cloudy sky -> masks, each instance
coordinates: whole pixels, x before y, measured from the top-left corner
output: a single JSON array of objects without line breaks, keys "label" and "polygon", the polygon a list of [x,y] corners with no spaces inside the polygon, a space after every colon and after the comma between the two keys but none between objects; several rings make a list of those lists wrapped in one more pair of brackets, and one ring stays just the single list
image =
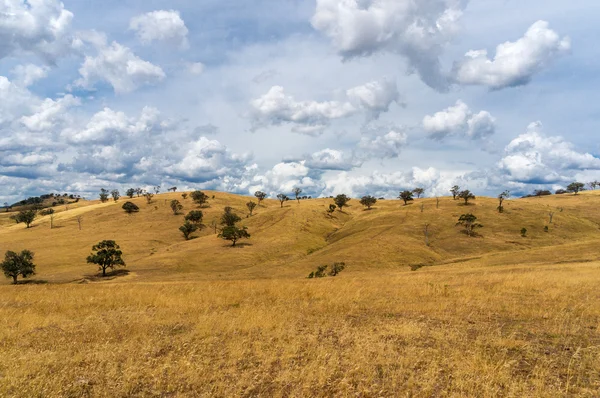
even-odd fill
[{"label": "cloudy sky", "polygon": [[584,182],[600,179],[599,89],[600,85],[599,2],[595,0],[385,0],[102,0],[0,0],[0,202],[11,202],[42,193],[69,192],[95,198],[99,189],[158,186],[223,190],[247,194],[261,189],[272,195],[299,187],[308,195],[352,194],[396,197],[399,190],[423,187],[428,196],[445,195],[454,183],[482,195],[496,195],[508,188],[517,196],[539,188],[558,189],[577,179]]}]

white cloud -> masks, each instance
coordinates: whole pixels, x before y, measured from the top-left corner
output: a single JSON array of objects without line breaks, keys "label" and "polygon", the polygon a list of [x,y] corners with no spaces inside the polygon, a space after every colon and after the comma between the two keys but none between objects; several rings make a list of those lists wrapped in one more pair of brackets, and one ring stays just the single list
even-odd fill
[{"label": "white cloud", "polygon": [[494,89],[500,89],[528,84],[535,74],[539,72],[559,57],[569,52],[571,45],[569,38],[562,38],[554,31],[550,29],[548,22],[538,21],[531,26],[522,38],[514,42],[506,42],[497,46],[494,59],[489,59],[487,50],[469,51],[463,60],[454,65],[453,75],[456,81],[462,84],[479,85],[484,85]]},{"label": "white cloud", "polygon": [[350,101],[356,104],[356,106],[367,110],[369,119],[378,119],[381,113],[388,112],[390,105],[399,100],[399,93],[397,88],[396,81],[384,79],[383,80],[370,82],[364,85],[347,90],[346,94]]},{"label": "white cloud", "polygon": [[322,173],[313,174],[310,168],[306,166],[304,161],[299,162],[284,162],[276,164],[273,168],[262,175],[255,175],[248,189],[249,194],[259,190],[266,192],[269,196],[274,197],[280,193],[291,195],[293,189],[297,187],[302,189],[309,194],[309,192],[321,192],[324,187],[323,183],[318,180]]},{"label": "white cloud", "polygon": [[345,58],[366,56],[379,52],[392,52],[401,54],[408,59],[410,68],[417,71],[424,82],[435,89],[443,89],[447,88],[447,80],[440,71],[439,57],[445,44],[449,42],[459,29],[459,22],[466,2],[455,0],[433,0],[425,1],[403,0],[317,0],[316,9],[311,21],[314,28],[322,32],[330,38],[338,52]]},{"label": "white cloud", "polygon": [[138,38],[145,45],[149,45],[156,41],[162,41],[174,43],[178,45],[184,50],[189,46],[187,40],[188,30],[178,11],[172,10],[158,10],[137,16],[131,19],[129,28],[135,31]]},{"label": "white cloud", "polygon": [[408,135],[400,127],[392,126],[382,131],[387,131],[385,134],[368,137],[362,137],[358,147],[362,152],[360,156],[369,159],[373,158],[380,159],[387,159],[396,158],[400,155],[401,151],[407,144]]},{"label": "white cloud", "polygon": [[484,139],[489,137],[495,133],[495,120],[489,112],[484,111],[474,114],[466,104],[459,99],[455,105],[434,114],[425,116],[422,123],[425,132],[433,139],[441,140],[451,135],[464,135],[472,139]]},{"label": "white cloud", "polygon": [[203,64],[199,62],[194,62],[196,63],[189,63],[186,65],[188,73],[192,74],[193,75],[199,75],[203,73],[205,68],[204,64]]},{"label": "white cloud", "polygon": [[30,64],[25,65],[19,65],[14,68],[12,72],[15,77],[15,82],[20,85],[24,87],[28,87],[37,81],[46,78],[50,69],[49,67],[45,66],[40,67],[36,65]]},{"label": "white cloud", "polygon": [[49,131],[59,122],[65,122],[70,120],[68,112],[67,112],[69,108],[80,105],[81,103],[80,99],[72,96],[73,95],[67,95],[54,101],[53,99],[47,98],[41,104],[34,108],[34,114],[23,116],[21,119],[21,123],[26,126],[29,130],[37,132],[44,131],[44,130]]},{"label": "white cloud", "polygon": [[347,156],[341,151],[327,148],[316,152],[309,156],[308,155],[304,165],[309,168],[316,170],[349,170],[361,166],[361,162],[352,156]]}]

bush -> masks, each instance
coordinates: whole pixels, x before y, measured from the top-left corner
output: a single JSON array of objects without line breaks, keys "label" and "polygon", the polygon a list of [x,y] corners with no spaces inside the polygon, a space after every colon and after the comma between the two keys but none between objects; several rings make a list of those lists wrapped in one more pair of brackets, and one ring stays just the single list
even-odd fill
[{"label": "bush", "polygon": [[522,237],[526,237],[527,233],[527,229],[526,228],[522,228],[520,232]]},{"label": "bush", "polygon": [[136,212],[139,212],[139,207],[135,204],[131,202],[127,201],[129,202],[124,203],[122,207],[125,211],[129,214]]},{"label": "bush", "polygon": [[41,216],[45,216],[50,215],[55,213],[54,209],[50,208],[49,208],[42,210],[40,213]]}]

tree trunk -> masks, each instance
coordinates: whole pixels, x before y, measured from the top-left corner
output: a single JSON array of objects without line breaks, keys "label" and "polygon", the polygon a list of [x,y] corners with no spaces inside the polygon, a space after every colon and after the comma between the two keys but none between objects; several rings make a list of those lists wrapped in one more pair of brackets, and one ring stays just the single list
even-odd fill
[{"label": "tree trunk", "polygon": [[102,268],[103,274],[103,275],[101,276],[106,277],[106,267],[104,267]]},{"label": "tree trunk", "polygon": [[234,239],[231,241],[233,242],[232,247],[235,247],[236,245],[236,240]]},{"label": "tree trunk", "polygon": [[18,275],[14,275],[12,276],[13,278],[13,284],[17,285],[15,284],[17,284],[17,279]]}]

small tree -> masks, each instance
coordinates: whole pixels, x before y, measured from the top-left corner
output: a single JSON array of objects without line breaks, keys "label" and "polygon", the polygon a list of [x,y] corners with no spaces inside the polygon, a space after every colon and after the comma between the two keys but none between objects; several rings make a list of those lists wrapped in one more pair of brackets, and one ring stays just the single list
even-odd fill
[{"label": "small tree", "polygon": [[109,191],[103,188],[100,191],[99,198],[100,196],[100,200],[103,204],[104,203],[108,201],[109,194]]},{"label": "small tree", "polygon": [[137,196],[138,197],[140,197],[143,193],[144,195],[144,190],[141,188],[135,188],[135,192]]},{"label": "small tree", "polygon": [[372,206],[376,204],[377,200],[375,197],[371,196],[365,196],[361,198],[360,203],[362,205],[368,208],[366,209],[369,210],[370,210]]},{"label": "small tree", "polygon": [[152,201],[154,194],[153,194],[149,192],[145,192],[144,195],[145,199],[146,197],[147,204],[153,203],[152,202]]},{"label": "small tree", "polygon": [[409,201],[414,201],[413,194],[413,192],[406,190],[401,192],[400,191],[399,199],[403,200],[405,206],[407,205]]},{"label": "small tree", "polygon": [[225,206],[223,215],[221,216],[220,223],[221,225],[230,226],[234,226],[237,222],[241,221],[241,218],[232,211],[234,210],[230,207],[226,207]]},{"label": "small tree", "polygon": [[503,213],[504,209],[503,204],[504,200],[509,198],[510,196],[510,192],[507,190],[498,195],[499,205],[497,209],[498,209],[499,213]]},{"label": "small tree", "polygon": [[184,224],[183,225],[179,227],[179,229],[182,233],[186,241],[190,239],[192,233],[193,233],[198,230],[198,226],[186,220]]},{"label": "small tree", "polygon": [[238,240],[243,239],[250,238],[251,236],[247,231],[247,227],[238,228],[237,226],[233,225],[224,227],[218,237],[223,238],[221,239],[232,241],[232,247],[235,246]]},{"label": "small tree", "polygon": [[334,204],[330,204],[328,209],[327,212],[329,217],[332,217],[336,209],[336,205]]},{"label": "small tree", "polygon": [[303,190],[297,187],[293,189],[293,192],[298,203],[299,205],[301,196],[302,191]]},{"label": "small tree", "polygon": [[567,191],[576,194],[574,195],[578,195],[579,192],[585,190],[585,186],[583,183],[579,182],[573,182],[567,186]]},{"label": "small tree", "polygon": [[332,266],[331,270],[329,273],[330,276],[334,277],[336,276],[345,269],[345,265],[346,266],[344,262],[335,262]]},{"label": "small tree", "polygon": [[171,208],[174,214],[174,215],[178,215],[181,210],[183,209],[183,205],[178,200],[174,199],[176,200],[171,200],[170,205]]},{"label": "small tree", "polygon": [[280,207],[282,208],[285,201],[289,200],[289,198],[284,194],[281,193],[277,195],[277,198],[280,202]]},{"label": "small tree", "polygon": [[267,194],[261,191],[256,191],[255,194],[254,194],[258,201],[259,206],[260,204],[267,196]]},{"label": "small tree", "polygon": [[207,203],[209,198],[210,197],[201,191],[195,191],[190,194],[190,195],[193,201],[200,206],[204,207]]},{"label": "small tree", "polygon": [[417,195],[418,200],[424,192],[424,189],[422,188],[415,188],[412,192],[416,195]]},{"label": "small tree", "polygon": [[115,203],[116,202],[117,202],[120,197],[120,193],[119,190],[116,189],[111,191],[111,195]]},{"label": "small tree", "polygon": [[102,276],[105,277],[107,268],[113,269],[118,266],[126,267],[126,265],[122,257],[122,252],[119,245],[113,240],[103,240],[92,247],[92,252],[87,258],[87,263],[96,264],[102,272]]},{"label": "small tree", "polygon": [[476,199],[475,195],[468,190],[464,190],[459,193],[458,197],[462,198],[464,200],[464,204],[467,205],[468,205],[469,200],[473,199],[474,200]]},{"label": "small tree", "polygon": [[198,226],[202,223],[203,219],[203,212],[199,210],[192,210],[184,217],[185,221],[188,221]]},{"label": "small tree", "polygon": [[343,208],[348,206],[348,202],[351,200],[347,195],[343,194],[339,194],[334,198],[334,202],[340,211],[343,211]]},{"label": "small tree", "polygon": [[[594,190],[600,187],[600,182],[598,181],[591,181],[593,182],[589,182],[588,185],[590,188],[590,189]],[[5,205],[7,205],[6,202]]]},{"label": "small tree", "polygon": [[474,236],[475,234],[474,229],[477,228],[481,228],[484,226],[483,225],[477,222],[477,218],[475,215],[468,213],[470,214],[465,214],[461,215],[457,224],[458,225],[462,225],[465,229],[465,233],[469,236]]},{"label": "small tree", "polygon": [[158,195],[160,192],[161,187],[159,184],[158,186],[154,186],[153,189],[155,194]]},{"label": "small tree", "polygon": [[328,267],[328,265],[320,265],[322,266],[318,266],[316,271],[310,273],[308,277],[309,279],[316,278],[322,278],[326,276],[326,274],[325,272]]},{"label": "small tree", "polygon": [[82,226],[83,216],[80,215],[76,217],[76,220],[78,224],[78,229],[81,230],[82,230]]},{"label": "small tree", "polygon": [[186,200],[188,196],[188,194],[186,193],[182,193],[182,195],[181,195],[184,201],[185,200]]},{"label": "small tree", "polygon": [[246,205],[250,213],[250,216],[252,216],[253,212],[257,205],[257,203],[252,201],[250,201],[246,203]]},{"label": "small tree", "polygon": [[527,229],[526,228],[522,228],[520,232],[521,232],[521,236],[524,237],[526,237],[527,233]]},{"label": "small tree", "polygon": [[25,278],[35,274],[35,265],[33,262],[34,253],[28,250],[24,250],[20,253],[16,253],[11,251],[6,251],[4,261],[0,265],[5,276],[13,279],[13,284],[17,284],[17,279],[19,275]]},{"label": "small tree", "polygon": [[450,191],[453,196],[453,198],[455,201],[457,197],[460,192],[460,188],[457,184],[450,189]]},{"label": "small tree", "polygon": [[125,202],[122,207],[125,212],[129,214],[137,212],[139,212],[139,207],[135,204],[131,202],[127,201],[129,202]]},{"label": "small tree", "polygon": [[133,188],[128,188],[126,192],[126,196],[130,198],[131,199],[132,199],[136,192],[137,191]]},{"label": "small tree", "polygon": [[37,213],[33,210],[25,210],[21,211],[17,214],[16,219],[17,223],[21,223],[19,222],[25,223],[26,227],[26,228],[30,228],[31,223],[34,221],[37,216]]}]

